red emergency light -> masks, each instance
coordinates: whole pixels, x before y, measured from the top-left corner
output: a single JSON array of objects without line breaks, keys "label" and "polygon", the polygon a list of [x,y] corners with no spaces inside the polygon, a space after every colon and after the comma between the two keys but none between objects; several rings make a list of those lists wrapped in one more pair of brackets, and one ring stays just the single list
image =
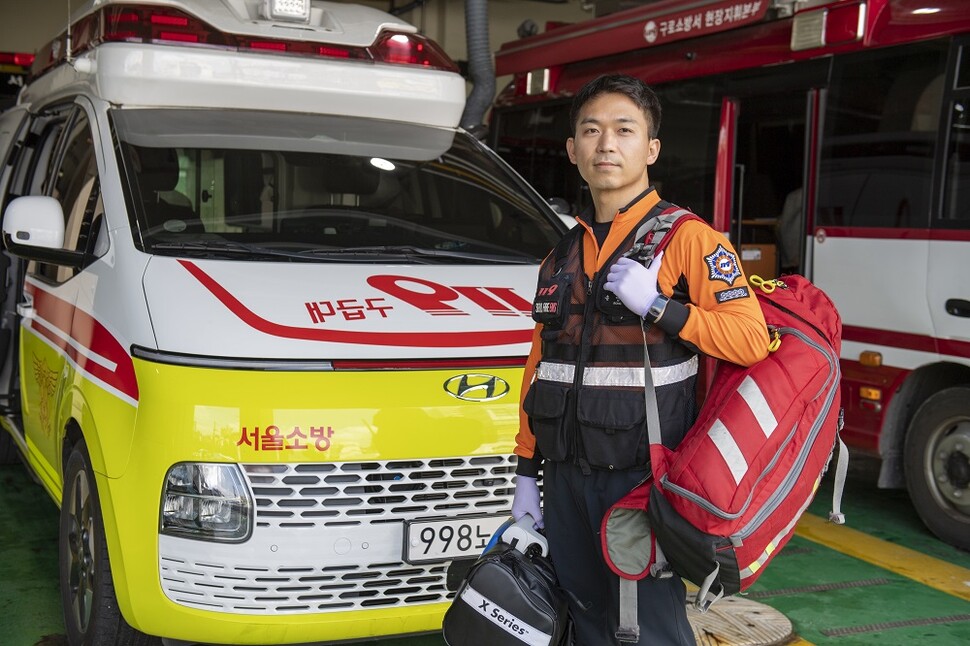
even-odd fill
[{"label": "red emergency light", "polygon": [[0,64],[15,65],[25,67],[29,67],[33,64],[35,57],[33,54],[21,53],[6,53],[0,52]]},{"label": "red emergency light", "polygon": [[450,71],[457,71],[457,69],[444,52],[440,50],[434,42],[411,34],[388,32],[383,32],[371,48],[378,54],[378,59],[384,62],[409,65],[417,65],[432,68],[441,68],[440,60],[444,59],[451,63]]}]

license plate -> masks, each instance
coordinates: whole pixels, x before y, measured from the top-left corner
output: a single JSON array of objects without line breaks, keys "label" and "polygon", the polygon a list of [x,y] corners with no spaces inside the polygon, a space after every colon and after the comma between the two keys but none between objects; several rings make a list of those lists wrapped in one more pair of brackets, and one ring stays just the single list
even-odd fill
[{"label": "license plate", "polygon": [[507,520],[509,516],[482,516],[474,517],[408,521],[405,526],[405,560],[411,563],[452,560],[458,558],[479,556],[496,530]]}]

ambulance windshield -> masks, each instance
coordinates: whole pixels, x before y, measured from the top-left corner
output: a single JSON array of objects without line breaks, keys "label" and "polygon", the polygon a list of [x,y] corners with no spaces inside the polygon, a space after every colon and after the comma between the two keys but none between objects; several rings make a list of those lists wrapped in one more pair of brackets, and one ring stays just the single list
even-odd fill
[{"label": "ambulance windshield", "polygon": [[540,198],[486,148],[467,135],[444,129],[369,119],[319,115],[219,110],[130,109],[111,112],[130,204],[134,205],[132,228],[138,246],[150,254],[284,261],[382,262],[388,260],[426,263],[539,262],[561,237],[562,227]]}]

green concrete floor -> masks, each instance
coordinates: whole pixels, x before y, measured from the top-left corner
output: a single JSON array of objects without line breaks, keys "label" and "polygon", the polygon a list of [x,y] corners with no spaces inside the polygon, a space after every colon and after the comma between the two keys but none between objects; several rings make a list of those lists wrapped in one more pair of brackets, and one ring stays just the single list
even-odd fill
[{"label": "green concrete floor", "polygon": [[[791,620],[801,644],[909,646],[913,644],[940,646],[970,645],[970,575],[970,555],[936,540],[923,526],[903,491],[879,491],[875,486],[875,462],[854,458],[843,504],[849,526],[879,540],[876,547],[903,546],[938,561],[963,579],[963,591],[943,592],[905,575],[905,567],[880,567],[842,552],[854,553],[851,545],[827,546],[798,534],[775,560],[749,592],[749,598],[780,610]],[[64,646],[57,578],[57,508],[42,489],[32,482],[22,466],[0,466],[0,617],[0,646]],[[369,641],[384,646],[444,646],[439,635]],[[825,482],[809,512],[824,518],[830,505],[831,487]]]}]

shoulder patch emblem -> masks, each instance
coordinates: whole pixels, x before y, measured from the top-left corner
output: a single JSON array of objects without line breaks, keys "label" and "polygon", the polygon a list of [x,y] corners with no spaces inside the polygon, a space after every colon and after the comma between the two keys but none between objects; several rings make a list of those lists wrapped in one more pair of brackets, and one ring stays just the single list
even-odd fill
[{"label": "shoulder patch emblem", "polygon": [[709,276],[710,280],[719,280],[723,281],[729,285],[733,285],[734,281],[742,275],[736,255],[732,253],[719,244],[715,251],[704,257],[709,269]]}]

